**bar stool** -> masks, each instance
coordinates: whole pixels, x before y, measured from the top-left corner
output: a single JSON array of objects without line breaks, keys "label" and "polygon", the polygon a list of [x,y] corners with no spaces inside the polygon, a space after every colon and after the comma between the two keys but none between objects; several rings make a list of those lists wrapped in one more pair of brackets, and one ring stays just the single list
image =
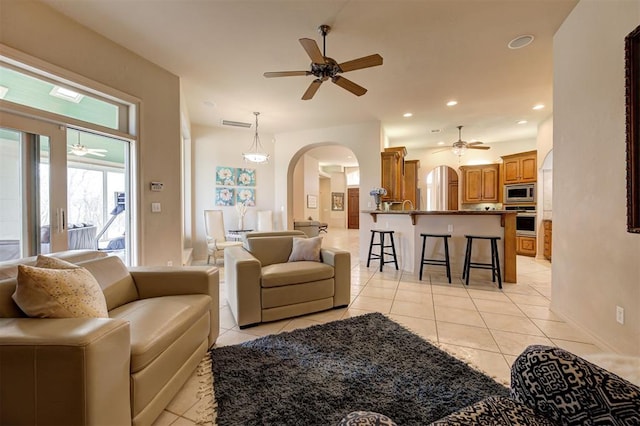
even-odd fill
[{"label": "bar stool", "polygon": [[[448,239],[451,238],[451,234],[431,234],[421,233],[422,241],[421,264],[420,268],[419,279],[422,280],[423,270],[424,265],[438,265],[446,267],[446,273],[450,284],[451,282],[450,259],[449,254]],[[445,258],[443,259],[425,258],[425,253],[426,241],[428,237],[437,238],[443,238],[444,242]]]},{"label": "bar stool", "polygon": [[[371,230],[371,237],[368,256],[367,267],[369,267],[371,259],[372,260],[380,259],[380,271],[383,272],[383,265],[386,263],[395,263],[395,269],[398,270],[398,266],[394,242],[394,231],[386,230]],[[380,250],[379,254],[372,252],[374,246],[380,246]],[[388,235],[390,244],[385,245],[385,235]],[[374,243],[374,240],[377,233],[379,236],[379,243]],[[394,257],[392,260],[385,260],[385,255]],[[391,248],[393,252],[384,252],[385,248]]]},{"label": "bar stool", "polygon": [[[492,269],[492,282],[496,282],[496,275],[498,279],[499,288],[502,289],[502,283],[498,251],[497,242],[501,238],[497,236],[464,235],[467,239],[466,250],[462,278],[466,279],[465,284],[469,286],[469,274],[471,268],[484,269]],[[491,252],[491,263],[472,262],[471,259],[473,239],[490,240]]]}]

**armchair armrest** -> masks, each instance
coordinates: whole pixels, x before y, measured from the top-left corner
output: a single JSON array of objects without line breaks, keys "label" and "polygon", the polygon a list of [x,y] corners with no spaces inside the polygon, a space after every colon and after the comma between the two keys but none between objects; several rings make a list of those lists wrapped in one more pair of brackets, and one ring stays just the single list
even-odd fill
[{"label": "armchair armrest", "polygon": [[607,424],[616,425],[640,423],[640,388],[610,372],[599,367],[571,353],[560,348],[537,345],[528,347],[513,363],[511,375],[511,394],[514,399],[531,407],[559,424],[571,425],[594,424]]},{"label": "armchair armrest", "polygon": [[130,335],[129,324],[123,320],[96,318],[47,319],[18,318],[1,318],[0,323],[0,418],[0,424],[39,424],[45,422],[51,424],[131,424],[129,389],[130,375]]},{"label": "armchair armrest", "polygon": [[321,249],[321,257],[323,262],[334,267],[335,292],[334,299],[334,307],[346,306],[350,304],[351,275],[351,267],[350,252],[336,248],[326,247]]},{"label": "armchair armrest", "polygon": [[202,294],[211,296],[210,317],[209,347],[214,344],[219,334],[219,268],[207,266],[169,267],[153,266],[151,267],[130,267],[129,271],[138,291],[140,299],[174,295],[197,294]]},{"label": "armchair armrest", "polygon": [[261,262],[248,251],[244,248],[240,246],[227,247],[224,251],[226,292],[228,302],[233,315],[236,321],[241,328],[261,322],[262,318],[261,293]]}]

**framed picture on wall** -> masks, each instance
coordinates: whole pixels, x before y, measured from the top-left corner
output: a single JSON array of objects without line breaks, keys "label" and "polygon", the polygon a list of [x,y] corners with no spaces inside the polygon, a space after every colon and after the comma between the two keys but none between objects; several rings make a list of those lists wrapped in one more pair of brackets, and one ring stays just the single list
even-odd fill
[{"label": "framed picture on wall", "polygon": [[235,189],[228,187],[217,187],[215,195],[215,206],[233,206],[235,203]]},{"label": "framed picture on wall", "polygon": [[332,192],[331,195],[331,210],[334,211],[344,211],[344,193],[340,192]]},{"label": "framed picture on wall", "polygon": [[236,186],[236,168],[219,166],[216,169],[216,185],[225,186]]},{"label": "framed picture on wall", "polygon": [[317,197],[314,195],[307,195],[307,208],[317,208]]}]

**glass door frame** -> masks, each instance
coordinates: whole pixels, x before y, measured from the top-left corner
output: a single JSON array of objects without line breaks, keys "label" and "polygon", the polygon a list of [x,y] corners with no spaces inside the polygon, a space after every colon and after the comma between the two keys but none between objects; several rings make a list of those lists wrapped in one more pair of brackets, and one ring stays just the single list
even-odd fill
[{"label": "glass door frame", "polygon": [[[50,233],[50,252],[61,251],[68,248],[66,215],[67,191],[67,173],[66,127],[32,118],[4,112],[0,116],[0,127],[20,132],[24,135],[40,135],[49,137],[49,203]],[[22,211],[26,213],[26,222],[22,224],[21,237],[21,256],[31,256],[40,253],[39,238],[35,233],[39,231],[39,221],[40,206],[36,204],[38,199],[37,193],[38,189],[37,180],[39,162],[34,154],[36,150],[31,146],[33,142],[22,137],[20,150],[27,153],[21,156],[22,165],[21,172]]]}]

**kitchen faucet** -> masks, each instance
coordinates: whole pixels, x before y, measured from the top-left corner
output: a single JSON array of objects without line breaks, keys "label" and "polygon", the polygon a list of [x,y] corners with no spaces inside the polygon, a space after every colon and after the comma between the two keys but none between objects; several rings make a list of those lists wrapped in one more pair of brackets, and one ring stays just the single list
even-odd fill
[{"label": "kitchen faucet", "polygon": [[405,211],[405,203],[409,203],[411,208],[410,209],[410,210],[414,210],[414,206],[412,201],[408,199],[404,200],[403,199],[402,206],[402,211]]}]

